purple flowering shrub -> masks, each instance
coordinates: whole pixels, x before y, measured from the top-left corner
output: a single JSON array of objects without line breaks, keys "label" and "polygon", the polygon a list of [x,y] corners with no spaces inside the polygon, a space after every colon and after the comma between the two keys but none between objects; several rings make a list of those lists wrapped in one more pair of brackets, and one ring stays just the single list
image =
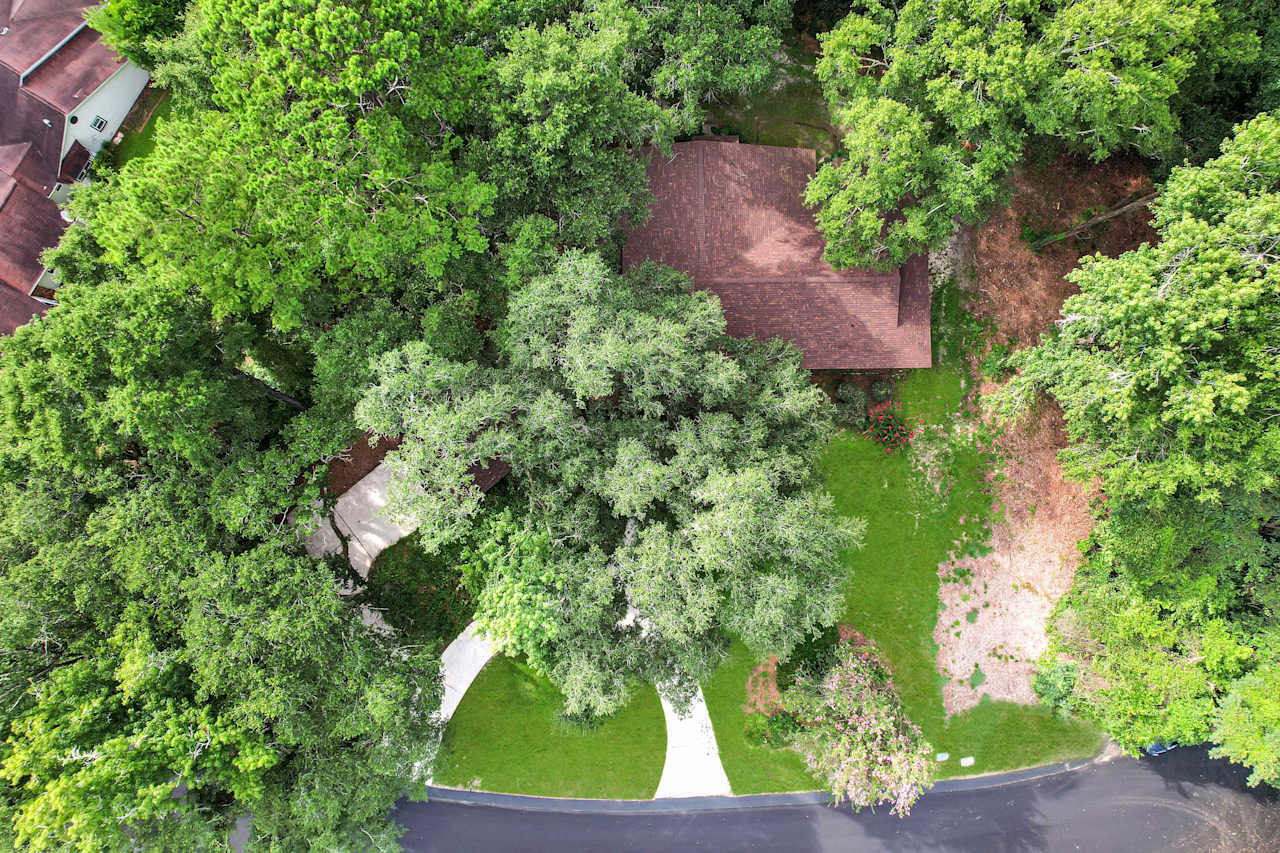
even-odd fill
[{"label": "purple flowering shrub", "polygon": [[893,813],[904,817],[918,798],[933,783],[932,749],[917,726],[906,717],[892,684],[890,675],[871,647],[852,640],[842,640],[836,648],[837,662],[822,678],[804,674],[781,696],[782,711],[799,723],[791,737],[791,746],[803,756],[811,772],[825,780],[837,802],[847,798],[855,809],[890,802]]}]

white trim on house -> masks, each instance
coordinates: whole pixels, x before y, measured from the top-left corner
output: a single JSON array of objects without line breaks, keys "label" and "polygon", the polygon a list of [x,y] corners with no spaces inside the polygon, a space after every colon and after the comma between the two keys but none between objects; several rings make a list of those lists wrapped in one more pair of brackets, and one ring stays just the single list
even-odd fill
[{"label": "white trim on house", "polygon": [[81,23],[25,71],[19,75],[19,87],[24,85],[26,79],[45,62],[55,54],[73,38],[83,30],[88,24],[87,20],[81,22]]},{"label": "white trim on house", "polygon": [[[113,138],[125,118],[150,80],[149,72],[127,60],[106,81],[68,113],[64,123],[64,134],[60,157],[65,157],[73,142],[78,141],[91,153],[97,153],[105,143]],[[93,117],[103,117],[107,122],[103,130],[97,131],[90,127]]]}]

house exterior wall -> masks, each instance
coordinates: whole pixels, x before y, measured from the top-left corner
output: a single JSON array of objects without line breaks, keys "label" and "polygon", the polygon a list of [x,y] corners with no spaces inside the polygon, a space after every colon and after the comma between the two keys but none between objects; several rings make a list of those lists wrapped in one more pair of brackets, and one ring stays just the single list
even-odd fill
[{"label": "house exterior wall", "polygon": [[[112,139],[149,80],[149,73],[131,62],[127,62],[96,91],[80,104],[68,115],[61,153],[64,157],[74,142],[79,141],[90,153],[97,153],[107,141]],[[95,116],[100,116],[108,122],[102,131],[93,130],[92,123]]]}]

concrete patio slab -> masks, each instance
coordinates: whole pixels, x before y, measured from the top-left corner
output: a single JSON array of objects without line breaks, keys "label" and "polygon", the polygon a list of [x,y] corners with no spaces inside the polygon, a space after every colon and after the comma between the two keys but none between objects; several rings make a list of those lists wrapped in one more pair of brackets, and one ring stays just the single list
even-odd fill
[{"label": "concrete patio slab", "polygon": [[[385,516],[391,472],[385,465],[379,465],[338,498],[333,514],[333,519],[338,528],[349,540],[348,554],[352,567],[365,580],[374,560],[381,551],[413,532],[413,528],[398,524]],[[307,552],[317,557],[341,552],[341,543],[329,525],[322,522],[319,530],[304,541]]]}]

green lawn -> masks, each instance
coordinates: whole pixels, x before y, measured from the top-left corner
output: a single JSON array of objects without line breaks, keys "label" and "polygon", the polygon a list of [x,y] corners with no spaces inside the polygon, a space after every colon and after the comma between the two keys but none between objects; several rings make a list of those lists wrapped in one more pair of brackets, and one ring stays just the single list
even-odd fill
[{"label": "green lawn", "polygon": [[[906,455],[888,456],[868,438],[846,434],[835,438],[819,466],[840,512],[865,518],[868,523],[865,548],[846,557],[850,568],[843,621],[849,622],[876,642],[894,673],[894,680],[909,716],[918,724],[937,751],[951,753],[951,760],[939,768],[941,776],[997,771],[1090,755],[1101,746],[1101,733],[1083,721],[1061,721],[1042,708],[990,701],[945,721],[941,693],[942,676],[936,672],[936,648],[932,636],[937,614],[937,567],[953,549],[983,539],[980,520],[988,511],[989,497],[977,491],[982,462],[976,451],[961,451],[952,498],[941,507],[929,504],[912,485],[910,465]],[[972,755],[976,760],[972,768],[959,768],[958,758]]]},{"label": "green lawn", "polygon": [[[952,552],[978,548],[987,540],[992,498],[982,492],[987,461],[976,446],[958,446],[950,474],[951,487],[944,499],[932,498],[918,484],[907,453],[888,454],[867,437],[845,432],[835,436],[818,466],[840,512],[868,520],[864,549],[845,556],[849,571],[842,617],[876,642],[891,668],[906,710],[938,752],[949,752],[952,759],[939,767],[941,776],[999,771],[1091,755],[1101,746],[1102,734],[1085,721],[1061,721],[1042,708],[988,701],[947,721],[944,714],[933,632],[938,612],[938,567]],[[743,736],[745,681],[756,663],[742,645],[735,643],[725,664],[704,688],[725,769],[736,793],[792,790],[811,785],[797,755],[748,744]],[[965,353],[978,345],[985,330],[961,308],[958,289],[952,285],[937,293],[933,307],[935,368],[909,371],[899,382],[896,395],[905,416],[940,425],[959,415],[966,391]],[[976,760],[972,768],[960,768],[959,758],[972,755]]]},{"label": "green lawn", "polygon": [[555,688],[520,662],[500,655],[488,664],[468,690],[446,730],[435,772],[437,784],[519,794],[591,798],[646,799],[653,797],[661,775],[666,749],[665,723],[656,691],[650,686],[643,687],[621,712],[586,732],[567,723],[558,716],[563,699]]},{"label": "green lawn", "polygon": [[711,679],[702,687],[715,733],[721,761],[735,794],[767,793],[814,790],[820,786],[807,771],[801,758],[794,752],[749,744],[744,737],[744,720],[745,683],[757,662],[740,640],[735,640],[730,647],[729,655]]},{"label": "green lawn", "polygon": [[145,126],[139,132],[126,132],[116,150],[115,156],[117,166],[122,167],[129,160],[147,156],[153,149],[155,145],[155,132],[158,122],[168,118],[172,105],[172,98],[166,95]]}]

